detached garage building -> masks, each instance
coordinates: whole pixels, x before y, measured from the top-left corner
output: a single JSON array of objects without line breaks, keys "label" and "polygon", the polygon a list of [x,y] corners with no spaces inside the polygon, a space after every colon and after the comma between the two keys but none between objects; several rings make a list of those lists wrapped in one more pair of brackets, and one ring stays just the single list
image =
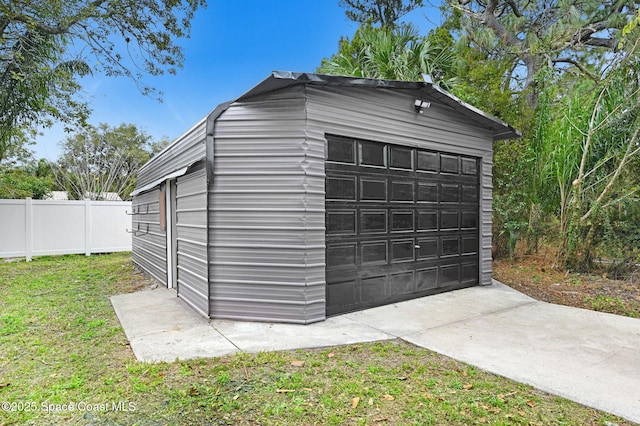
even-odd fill
[{"label": "detached garage building", "polygon": [[223,104],[142,167],[133,196],[133,259],[142,269],[168,287],[201,314],[212,318],[309,323],[323,320],[327,316],[470,286],[491,284],[491,193],[492,141],[519,136],[514,128],[477,110],[430,83],[390,81],[286,72],[275,72],[234,102]]}]

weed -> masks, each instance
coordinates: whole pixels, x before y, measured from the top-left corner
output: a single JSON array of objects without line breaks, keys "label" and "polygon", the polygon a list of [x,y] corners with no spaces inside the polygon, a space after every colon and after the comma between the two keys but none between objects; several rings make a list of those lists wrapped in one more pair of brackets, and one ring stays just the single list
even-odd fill
[{"label": "weed", "polygon": [[636,306],[630,308],[626,306],[624,302],[621,298],[598,294],[598,295],[585,298],[585,303],[589,304],[592,309],[597,311],[606,312],[637,318],[639,317],[638,312],[640,309]]}]

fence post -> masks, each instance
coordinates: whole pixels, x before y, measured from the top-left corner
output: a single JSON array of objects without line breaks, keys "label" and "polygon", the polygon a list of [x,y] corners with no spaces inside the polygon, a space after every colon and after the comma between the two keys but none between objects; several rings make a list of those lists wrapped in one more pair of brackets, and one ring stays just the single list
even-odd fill
[{"label": "fence post", "polygon": [[85,200],[85,255],[90,257],[92,250],[92,238],[91,231],[92,233],[91,218],[91,200]]},{"label": "fence post", "polygon": [[26,261],[29,262],[32,260],[32,245],[33,241],[32,224],[32,198],[27,197],[25,201],[25,253]]}]

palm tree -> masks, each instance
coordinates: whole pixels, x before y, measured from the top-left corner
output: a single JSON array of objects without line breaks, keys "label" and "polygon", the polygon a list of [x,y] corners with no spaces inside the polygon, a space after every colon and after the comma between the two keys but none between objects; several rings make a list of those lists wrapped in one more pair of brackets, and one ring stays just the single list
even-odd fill
[{"label": "palm tree", "polygon": [[320,73],[392,80],[421,81],[424,73],[430,75],[435,83],[446,89],[451,89],[455,84],[455,77],[451,77],[454,66],[454,55],[451,50],[436,45],[426,37],[420,37],[414,26],[409,24],[397,28],[375,27],[364,25],[359,28],[351,41],[347,39],[342,41],[339,52],[329,59],[325,59],[318,69]]}]

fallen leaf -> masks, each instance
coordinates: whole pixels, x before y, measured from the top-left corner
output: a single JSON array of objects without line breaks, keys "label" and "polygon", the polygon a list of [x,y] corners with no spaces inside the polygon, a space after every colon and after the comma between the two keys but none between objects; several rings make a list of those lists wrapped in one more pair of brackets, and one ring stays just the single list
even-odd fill
[{"label": "fallen leaf", "polygon": [[391,401],[395,400],[395,399],[392,395],[386,394],[382,397],[386,400]]},{"label": "fallen leaf", "polygon": [[351,406],[352,408],[356,408],[358,405],[360,401],[360,398],[358,397],[354,397],[353,399],[352,397]]},{"label": "fallen leaf", "polygon": [[463,386],[463,389],[468,390],[472,389],[473,388],[473,384],[467,384]]},{"label": "fallen leaf", "polygon": [[326,355],[328,356],[326,357],[331,358],[335,356],[335,353],[332,353],[332,352]]},{"label": "fallen leaf", "polygon": [[233,400],[237,400],[239,397],[239,396],[237,393],[235,396],[234,394]]},{"label": "fallen leaf", "polygon": [[289,389],[276,389],[276,393],[288,393],[295,392],[295,390]]},{"label": "fallen leaf", "polygon": [[465,371],[462,371],[462,376],[467,377],[468,375],[469,374]]},{"label": "fallen leaf", "polygon": [[526,413],[523,411],[518,411],[518,414],[524,417],[526,416]]},{"label": "fallen leaf", "polygon": [[428,399],[433,399],[434,397],[434,395],[430,393],[426,393],[425,396]]},{"label": "fallen leaf", "polygon": [[0,383],[0,388],[8,387],[11,384],[9,383]]},{"label": "fallen leaf", "polygon": [[293,361],[291,361],[291,365],[297,367],[303,367],[305,365],[305,361],[295,360]]},{"label": "fallen leaf", "polygon": [[466,416],[467,414],[465,410],[463,410],[459,413],[463,416]]},{"label": "fallen leaf", "polygon": [[388,417],[381,417],[373,419],[377,422],[381,422],[389,420],[388,419]]},{"label": "fallen leaf", "polygon": [[535,405],[535,403],[531,400],[527,400],[526,403],[528,406],[533,408]]},{"label": "fallen leaf", "polygon": [[488,420],[484,417],[482,417],[477,420],[481,423],[486,423],[487,421]]},{"label": "fallen leaf", "polygon": [[373,398],[370,398],[368,401],[368,405],[373,405],[374,401]]}]

